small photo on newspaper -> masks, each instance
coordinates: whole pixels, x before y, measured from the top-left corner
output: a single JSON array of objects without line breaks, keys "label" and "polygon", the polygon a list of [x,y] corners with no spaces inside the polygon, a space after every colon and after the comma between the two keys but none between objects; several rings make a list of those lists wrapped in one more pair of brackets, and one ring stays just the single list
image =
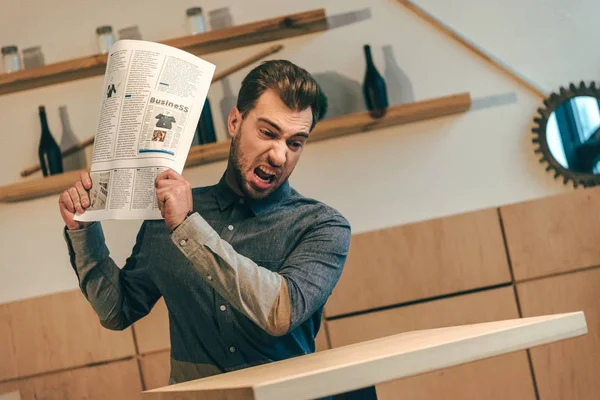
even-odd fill
[{"label": "small photo on newspaper", "polygon": [[201,113],[215,70],[214,65],[185,51],[157,43],[138,40],[120,40],[114,44],[109,53],[100,102],[100,113],[94,143],[90,173],[92,184],[90,191],[90,206],[84,213],[75,215],[75,220],[88,222],[112,219],[162,219],[157,205],[154,182],[159,173],[169,168],[181,173],[185,164]]}]

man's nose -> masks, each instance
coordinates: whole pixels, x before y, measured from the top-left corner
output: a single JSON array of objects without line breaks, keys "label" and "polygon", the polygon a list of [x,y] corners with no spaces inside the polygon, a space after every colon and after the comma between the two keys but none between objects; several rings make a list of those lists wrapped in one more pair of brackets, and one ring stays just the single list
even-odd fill
[{"label": "man's nose", "polygon": [[287,155],[287,151],[288,149],[286,143],[275,142],[269,154],[269,161],[273,167],[282,167],[285,163]]}]

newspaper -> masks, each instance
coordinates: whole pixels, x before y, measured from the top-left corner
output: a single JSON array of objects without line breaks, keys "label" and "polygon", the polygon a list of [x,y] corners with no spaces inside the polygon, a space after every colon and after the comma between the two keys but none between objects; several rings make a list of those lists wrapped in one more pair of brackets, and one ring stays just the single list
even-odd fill
[{"label": "newspaper", "polygon": [[82,213],[75,216],[78,221],[96,221],[110,219],[162,219],[156,197],[154,182],[158,174],[169,168],[181,173],[183,169],[215,70],[215,65],[184,51],[158,43],[134,40],[120,40],[113,45],[110,51],[104,79],[103,91],[90,171],[92,186],[90,193],[90,206]]}]

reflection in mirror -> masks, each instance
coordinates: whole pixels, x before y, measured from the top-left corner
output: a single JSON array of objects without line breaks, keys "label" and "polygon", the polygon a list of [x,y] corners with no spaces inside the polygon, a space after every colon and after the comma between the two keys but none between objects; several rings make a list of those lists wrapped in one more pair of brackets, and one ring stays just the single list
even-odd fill
[{"label": "reflection in mirror", "polygon": [[587,174],[600,174],[600,104],[597,98],[589,96],[578,96],[569,99],[560,104],[550,115],[546,128],[546,136],[549,149],[554,159],[562,166],[570,171]]}]

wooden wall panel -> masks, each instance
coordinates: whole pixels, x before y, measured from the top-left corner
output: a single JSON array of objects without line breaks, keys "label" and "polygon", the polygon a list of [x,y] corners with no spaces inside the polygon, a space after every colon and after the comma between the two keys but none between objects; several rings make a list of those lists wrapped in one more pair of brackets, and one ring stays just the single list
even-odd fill
[{"label": "wooden wall panel", "polygon": [[325,319],[323,319],[321,325],[321,327],[315,339],[316,351],[320,351],[324,350],[329,349],[329,344],[327,334],[327,323]]},{"label": "wooden wall panel", "polygon": [[471,213],[354,235],[345,269],[326,306],[326,310],[329,317],[436,296],[509,282],[511,278],[499,220],[496,208]]},{"label": "wooden wall panel", "polygon": [[141,368],[145,389],[148,390],[169,385],[170,369],[170,351],[161,352],[147,355],[141,357]]},{"label": "wooden wall panel", "polygon": [[500,208],[515,278],[517,281],[591,266],[600,265],[600,247],[597,242],[600,235],[600,214],[597,209],[600,202],[600,188],[591,188],[571,193],[513,205]]},{"label": "wooden wall panel", "polygon": [[0,381],[20,377],[122,358],[136,354],[131,329],[121,331],[111,331],[101,326],[95,313],[81,292],[76,290],[0,305]]},{"label": "wooden wall panel", "polygon": [[518,295],[524,317],[584,310],[588,326],[588,334],[580,337],[530,349],[534,371],[541,400],[563,399],[576,400],[598,399],[600,391],[600,381],[597,376],[600,365],[600,269],[575,272],[564,275],[517,284]]},{"label": "wooden wall panel", "polygon": [[141,383],[136,359],[129,360],[113,362],[92,367],[86,367],[19,380],[0,383],[0,393],[19,391],[21,400],[35,400],[39,399],[50,400],[78,399],[95,400],[130,400],[141,399]]},{"label": "wooden wall panel", "polygon": [[[517,318],[519,317],[514,292],[511,286],[476,293],[355,316],[327,321],[332,348],[404,332],[425,329]],[[377,386],[378,398],[382,400],[395,400],[401,398],[425,400],[450,399],[480,399],[493,400],[516,399],[535,400],[535,394],[526,351],[514,353],[387,383]]]},{"label": "wooden wall panel", "polygon": [[170,344],[169,321],[168,312],[165,301],[162,297],[156,304],[147,316],[137,321],[134,325],[134,331],[136,338],[139,354],[145,354],[151,352],[166,350],[170,348]]}]

